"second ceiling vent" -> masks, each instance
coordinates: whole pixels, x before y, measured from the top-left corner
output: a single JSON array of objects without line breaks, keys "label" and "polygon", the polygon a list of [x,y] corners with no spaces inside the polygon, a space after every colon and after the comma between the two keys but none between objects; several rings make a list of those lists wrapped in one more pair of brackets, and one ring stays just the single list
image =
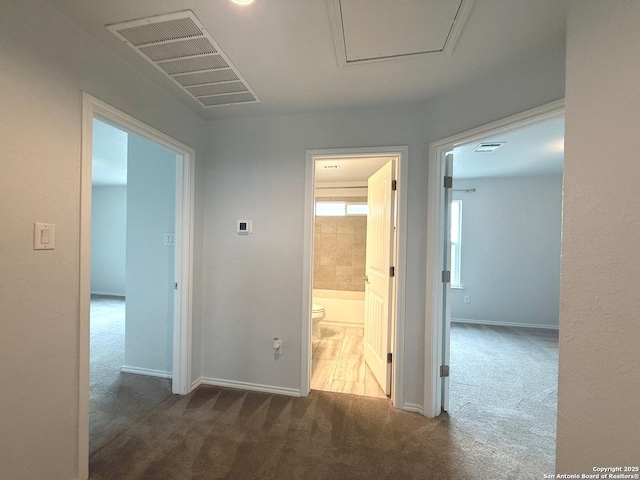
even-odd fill
[{"label": "second ceiling vent", "polygon": [[190,10],[109,25],[108,29],[142,56],[204,107],[211,107],[244,103],[256,103],[260,100],[196,17]]}]

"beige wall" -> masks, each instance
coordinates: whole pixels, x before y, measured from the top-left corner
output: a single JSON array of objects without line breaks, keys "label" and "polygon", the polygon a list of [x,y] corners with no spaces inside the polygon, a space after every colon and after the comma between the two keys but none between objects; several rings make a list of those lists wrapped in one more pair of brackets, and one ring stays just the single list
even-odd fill
[{"label": "beige wall", "polygon": [[557,470],[561,473],[593,474],[593,467],[637,466],[640,461],[640,320],[638,296],[640,281],[640,206],[638,137],[640,130],[640,27],[640,2],[633,0],[606,2],[599,0],[570,0],[568,4],[566,87],[566,123],[561,295],[558,411]]},{"label": "beige wall", "polygon": [[[313,289],[340,290],[364,292],[364,283],[362,279],[365,274],[366,242],[367,216],[345,216],[339,217],[325,216],[316,216],[314,232],[314,270]],[[324,201],[367,202],[367,197],[332,197],[320,199]]]}]

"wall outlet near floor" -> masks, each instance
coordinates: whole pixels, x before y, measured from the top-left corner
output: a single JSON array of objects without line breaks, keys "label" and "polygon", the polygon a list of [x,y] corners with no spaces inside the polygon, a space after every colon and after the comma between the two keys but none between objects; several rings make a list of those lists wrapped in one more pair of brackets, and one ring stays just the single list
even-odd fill
[{"label": "wall outlet near floor", "polygon": [[469,295],[465,295],[463,299],[463,300],[465,304],[469,304],[470,302],[470,297]]}]

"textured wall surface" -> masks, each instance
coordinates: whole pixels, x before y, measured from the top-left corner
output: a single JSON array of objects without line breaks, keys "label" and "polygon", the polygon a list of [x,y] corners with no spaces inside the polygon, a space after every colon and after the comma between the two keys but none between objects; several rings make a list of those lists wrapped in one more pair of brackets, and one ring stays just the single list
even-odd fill
[{"label": "textured wall surface", "polygon": [[596,0],[570,0],[568,5],[565,167],[563,225],[558,409],[557,470],[561,473],[593,473],[593,467],[612,467],[637,466],[640,460],[640,416],[638,412],[640,393],[640,320],[638,296],[640,281],[640,208],[638,133],[640,129],[640,63],[638,55],[640,48],[640,2],[627,0],[604,2]]}]

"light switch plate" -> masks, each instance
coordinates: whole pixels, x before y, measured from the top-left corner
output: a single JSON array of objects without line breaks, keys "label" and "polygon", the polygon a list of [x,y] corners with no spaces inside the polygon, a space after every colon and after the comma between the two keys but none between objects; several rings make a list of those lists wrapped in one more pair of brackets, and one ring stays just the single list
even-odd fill
[{"label": "light switch plate", "polygon": [[174,246],[175,244],[175,234],[165,234],[163,235],[164,241],[163,239],[164,246]]},{"label": "light switch plate", "polygon": [[34,223],[34,247],[33,245],[34,250],[51,250],[55,249],[55,224],[41,223]]}]

